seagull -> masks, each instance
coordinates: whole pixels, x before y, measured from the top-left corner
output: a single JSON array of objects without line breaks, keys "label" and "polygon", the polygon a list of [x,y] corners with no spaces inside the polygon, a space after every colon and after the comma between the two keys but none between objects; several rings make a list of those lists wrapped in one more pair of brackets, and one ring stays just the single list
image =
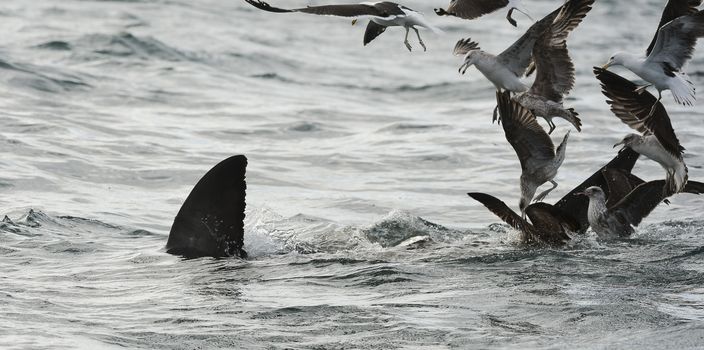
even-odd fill
[{"label": "seagull", "polygon": [[628,237],[635,232],[633,227],[638,226],[646,216],[650,214],[657,206],[661,202],[674,193],[667,191],[665,180],[657,180],[641,184],[614,205],[608,206],[606,200],[606,196],[602,188],[595,186],[587,188],[582,194],[589,198],[588,215],[589,224],[599,237],[605,238]]},{"label": "seagull", "polygon": [[[682,105],[694,105],[695,97],[695,87],[681,70],[684,64],[692,58],[697,39],[704,36],[704,11],[698,11],[696,7],[701,4],[702,0],[670,0],[666,6],[656,34],[646,52],[646,57],[621,52],[614,54],[602,68],[606,69],[611,66],[620,65],[630,70],[649,84],[637,88],[639,92],[653,85],[658,91],[658,103],[662,97],[662,91],[670,90],[676,102]],[[650,115],[655,111],[655,104],[652,105]]]},{"label": "seagull", "polygon": [[[575,196],[575,193],[582,192],[585,188],[596,185],[606,186],[610,188],[627,187],[626,194],[643,181],[630,173],[639,156],[636,152],[626,148],[607,164],[574,189],[554,205],[542,202],[530,204],[525,210],[530,222],[515,213],[505,203],[490,195],[478,192],[468,193],[470,197],[480,202],[492,212],[512,227],[521,232],[521,240],[527,244],[541,244],[559,246],[569,241],[571,233],[585,233],[589,226],[587,215],[588,199],[582,196]],[[608,175],[614,173],[626,177],[624,185],[612,185]],[[608,198],[616,198],[618,195],[615,188],[613,194]]]},{"label": "seagull", "polygon": [[566,40],[569,33],[577,27],[590,10],[594,0],[578,2],[566,2],[552,25],[536,42],[533,49],[533,59],[535,63],[536,78],[531,88],[526,92],[517,94],[514,99],[530,110],[534,115],[542,117],[546,120],[550,128],[547,134],[552,134],[556,127],[552,119],[556,117],[560,117],[570,122],[577,130],[581,132],[581,120],[577,117],[578,113],[572,108],[567,109],[563,107],[563,97],[574,87],[575,79],[575,69],[566,45]]},{"label": "seagull", "polygon": [[410,29],[414,30],[422,47],[426,51],[426,47],[420,36],[417,27],[421,27],[426,28],[436,33],[442,32],[441,30],[428,23],[422,14],[407,7],[391,2],[366,2],[358,4],[349,4],[314,6],[294,9],[285,9],[273,7],[264,1],[258,0],[244,0],[255,7],[265,11],[278,13],[299,12],[320,15],[325,15],[347,17],[354,17],[352,24],[356,24],[358,17],[368,17],[370,20],[367,26],[364,38],[364,44],[365,46],[385,31],[387,27],[396,26],[400,26],[405,28],[406,32],[404,43],[409,51],[413,51],[408,39]]},{"label": "seagull", "polygon": [[538,187],[549,181],[554,186],[535,197],[535,201],[542,201],[553,189],[557,187],[557,183],[553,180],[565,157],[567,143],[569,135],[569,131],[564,137],[563,141],[556,149],[550,137],[538,123],[535,117],[530,111],[511,99],[509,91],[502,92],[496,91],[497,103],[502,119],[502,123],[506,138],[514,149],[520,161],[522,172],[520,179],[521,195],[519,206],[521,212],[525,215],[525,210],[532,200]]},{"label": "seagull", "polygon": [[580,223],[569,214],[552,205],[541,202],[531,204],[525,208],[525,213],[530,220],[530,222],[514,212],[502,201],[488,194],[475,192],[467,195],[480,202],[492,212],[513,228],[521,232],[521,240],[526,244],[540,244],[557,246],[565,244],[571,239],[569,233],[573,233],[578,231],[580,227]]},{"label": "seagull", "polygon": [[[536,43],[546,31],[552,28],[557,32],[565,28],[569,28],[571,23],[576,19],[580,20],[589,9],[594,0],[568,0],[565,4],[531,26],[522,37],[515,42],[507,49],[500,54],[496,56],[481,50],[478,44],[469,38],[458,41],[453,51],[454,55],[464,55],[464,61],[459,70],[463,75],[470,66],[474,65],[485,77],[491,81],[498,90],[508,90],[514,92],[525,92],[529,88],[519,79],[525,75],[532,61],[533,49]],[[564,14],[563,9],[572,9]]]},{"label": "seagull", "polygon": [[508,7],[509,9],[506,18],[510,24],[516,27],[517,25],[516,21],[511,17],[514,10],[518,11],[528,17],[531,21],[533,20],[523,5],[521,0],[451,0],[447,10],[440,8],[433,9],[438,16],[454,16],[465,19],[475,19],[487,14],[492,13],[502,8]]},{"label": "seagull", "polygon": [[688,169],[683,158],[683,148],[674,132],[670,119],[664,107],[653,95],[646,91],[639,93],[635,91],[636,85],[628,80],[614,73],[595,67],[594,72],[597,78],[601,81],[602,91],[607,98],[612,111],[620,120],[641,134],[629,134],[613,147],[621,145],[627,146],[658,163],[666,170],[666,180],[668,191],[675,193],[683,191],[688,178]]}]

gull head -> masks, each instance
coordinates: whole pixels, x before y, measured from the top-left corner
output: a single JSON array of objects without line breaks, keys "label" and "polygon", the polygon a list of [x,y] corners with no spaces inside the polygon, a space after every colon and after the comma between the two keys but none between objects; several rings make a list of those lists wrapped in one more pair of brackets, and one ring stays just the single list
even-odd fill
[{"label": "gull head", "polygon": [[479,51],[477,50],[473,50],[469,52],[465,55],[465,56],[463,64],[460,66],[459,71],[461,74],[465,74],[467,69],[473,65],[474,65],[477,60],[479,55]]},{"label": "gull head", "polygon": [[590,198],[600,198],[604,199],[605,198],[605,194],[601,188],[597,186],[591,186],[593,187],[589,187],[582,192],[580,193],[575,193],[578,195],[582,195],[586,196]]},{"label": "gull head", "polygon": [[614,66],[623,65],[625,61],[628,54],[620,52],[618,52],[611,56],[606,64],[600,68],[607,69],[612,66]]},{"label": "gull head", "polygon": [[626,135],[620,142],[616,143],[613,147],[615,148],[618,146],[622,145],[625,147],[631,147],[640,143],[641,143],[642,139],[641,135],[631,133],[631,134]]}]

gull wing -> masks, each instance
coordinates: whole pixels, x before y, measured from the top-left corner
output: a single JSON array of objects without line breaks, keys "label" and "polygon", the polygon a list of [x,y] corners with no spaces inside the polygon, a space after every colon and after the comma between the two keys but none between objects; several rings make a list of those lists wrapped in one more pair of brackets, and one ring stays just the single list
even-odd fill
[{"label": "gull wing", "polygon": [[445,15],[454,16],[465,19],[474,19],[493,12],[505,7],[509,4],[509,0],[451,0],[447,10],[441,8],[434,11],[440,16]]},{"label": "gull wing", "polygon": [[657,33],[655,44],[652,49],[646,60],[649,63],[659,63],[664,65],[668,71],[675,70],[680,70],[685,63],[692,58],[697,39],[704,36],[704,11],[699,11],[693,14],[679,17],[669,22],[659,29]]},{"label": "gull wing", "polygon": [[478,201],[503,221],[515,229],[522,231],[532,228],[532,225],[526,221],[519,215],[512,210],[502,201],[490,195],[483,193],[468,193],[468,196]]},{"label": "gull wing", "polygon": [[[669,0],[664,10],[659,24],[657,28],[659,29],[669,22],[679,17],[692,14],[697,12],[697,8],[702,4],[702,0]],[[650,55],[655,45],[658,35],[657,30],[651,42],[646,51],[646,57]]]},{"label": "gull wing", "polygon": [[585,0],[583,1],[569,1],[563,6],[552,24],[536,42],[533,51],[533,57],[537,73],[536,78],[530,90],[532,94],[544,97],[555,102],[561,102],[563,95],[567,94],[573,87],[575,82],[575,68],[567,49],[566,40],[570,32],[578,26],[592,7],[594,0]]},{"label": "gull wing", "polygon": [[644,183],[640,185],[615,205],[609,208],[609,211],[625,224],[630,224],[637,227],[642,221],[646,217],[665,199],[674,193],[668,190],[666,184],[666,180],[657,180]]},{"label": "gull wing", "polygon": [[401,8],[396,4],[388,2],[382,2],[371,5],[369,4],[350,4],[332,5],[312,6],[303,8],[289,9],[285,9],[274,7],[266,2],[258,0],[244,0],[253,6],[265,11],[278,13],[297,12],[321,15],[326,15],[347,17],[371,16],[383,18],[400,15],[405,15]]},{"label": "gull wing", "polygon": [[603,94],[608,98],[607,102],[611,107],[612,112],[624,123],[633,129],[645,134],[653,134],[666,151],[681,160],[684,149],[677,138],[666,110],[661,103],[657,102],[653,115],[648,118],[651,109],[657,100],[653,95],[646,91],[639,93],[634,90],[638,87],[632,82],[610,71],[595,67],[594,72],[601,83]]},{"label": "gull wing", "polygon": [[587,215],[589,199],[585,196],[577,194],[592,186],[597,186],[608,192],[607,184],[602,172],[606,168],[621,169],[628,172],[632,170],[640,154],[627,147],[619,152],[609,163],[594,173],[594,174],[572,190],[555,204],[556,207],[564,212],[570,213],[580,224],[581,229],[578,232],[585,232],[589,226]]},{"label": "gull wing", "polygon": [[526,209],[526,214],[534,225],[536,233],[543,242],[558,245],[570,240],[570,238],[566,231],[573,232],[578,232],[580,228],[580,224],[575,218],[550,204],[540,202],[529,205]]},{"label": "gull wing", "polygon": [[509,91],[501,92],[497,91],[496,95],[500,115],[506,138],[514,149],[521,163],[522,170],[526,170],[527,164],[534,160],[546,160],[554,158],[555,154],[555,148],[553,143],[549,136],[545,131],[538,123],[535,117],[530,111],[511,99]]}]

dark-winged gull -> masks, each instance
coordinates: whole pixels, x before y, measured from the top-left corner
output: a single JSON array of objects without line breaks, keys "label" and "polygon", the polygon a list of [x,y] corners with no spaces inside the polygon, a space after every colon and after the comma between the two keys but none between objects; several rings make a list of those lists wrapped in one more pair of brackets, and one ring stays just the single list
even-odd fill
[{"label": "dark-winged gull", "polygon": [[[530,222],[514,212],[502,201],[488,194],[475,192],[467,195],[481,203],[503,221],[521,233],[521,242],[528,244],[541,244],[557,246],[562,245],[570,239],[572,234],[584,233],[589,227],[589,220],[588,215],[589,201],[588,197],[576,196],[588,188],[594,186],[601,186],[605,187],[606,207],[612,207],[645,181],[630,172],[638,157],[637,153],[629,149],[624,149],[611,161],[574,189],[554,205],[540,202],[531,204],[526,208],[525,212]],[[695,194],[704,193],[704,183],[693,181],[689,181],[685,187],[684,192]],[[670,203],[665,198],[664,203]]]},{"label": "dark-winged gull", "polygon": [[[459,70],[463,75],[470,66],[474,65],[485,77],[491,81],[498,90],[508,90],[514,92],[523,92],[529,89],[520,79],[526,74],[532,61],[533,49],[537,40],[552,26],[557,30],[570,27],[570,23],[577,18],[581,20],[582,15],[589,11],[594,0],[568,0],[565,4],[531,26],[525,34],[499,55],[494,55],[481,50],[478,44],[469,38],[458,41],[453,51],[454,55],[464,55],[464,61]],[[570,8],[569,13],[565,12],[563,16],[559,16],[564,8]]]},{"label": "dark-winged gull", "polygon": [[276,8],[260,0],[244,0],[248,3],[262,10],[279,13],[299,12],[320,15],[325,15],[347,17],[354,17],[353,25],[357,18],[366,17],[370,19],[365,32],[364,41],[365,46],[385,31],[387,27],[396,26],[400,26],[405,28],[406,32],[404,43],[410,52],[412,48],[408,40],[409,30],[413,29],[417,36],[420,44],[426,51],[426,47],[420,36],[417,27],[421,27],[426,28],[434,32],[440,32],[440,30],[427,22],[422,14],[404,6],[391,2],[368,2],[357,4],[347,4],[333,5],[311,6],[303,8],[289,9]]},{"label": "dark-winged gull", "polygon": [[469,196],[483,204],[489,210],[515,229],[521,232],[521,242],[528,244],[536,244],[561,245],[570,240],[569,233],[573,233],[578,231],[580,227],[579,222],[573,218],[570,214],[566,213],[552,205],[540,202],[531,204],[525,208],[525,214],[530,220],[530,222],[510,209],[504,202],[490,195],[483,193],[468,193]]},{"label": "dark-winged gull", "polygon": [[434,9],[436,14],[440,16],[453,16],[465,19],[475,19],[503,8],[508,7],[509,9],[507,13],[506,18],[512,26],[517,26],[516,21],[511,17],[514,10],[522,13],[532,20],[532,19],[523,5],[521,0],[450,0],[450,3],[447,9],[438,8]]},{"label": "dark-winged gull", "polygon": [[515,95],[514,99],[532,111],[534,115],[544,118],[550,126],[549,135],[555,130],[555,124],[551,121],[555,117],[560,117],[570,122],[577,130],[581,132],[581,120],[577,117],[577,113],[571,108],[567,109],[563,107],[563,97],[574,87],[575,79],[575,69],[567,48],[566,41],[570,32],[576,28],[591,9],[594,0],[577,2],[566,2],[554,21],[553,25],[548,28],[536,42],[533,49],[533,58],[535,63],[536,73],[535,81],[528,91]]},{"label": "dark-winged gull", "polygon": [[[693,85],[681,70],[683,66],[692,56],[698,38],[704,36],[704,12],[696,9],[701,4],[702,0],[669,0],[660,22],[657,33],[647,50],[645,58],[633,54],[621,52],[615,53],[602,68],[606,69],[611,66],[620,65],[628,69],[646,81],[648,85],[640,86],[637,91],[642,91],[650,86],[654,86],[658,91],[658,102],[662,97],[662,91],[670,90],[676,102],[683,105],[693,105],[695,100],[695,89]],[[653,103],[651,113],[656,108]]]},{"label": "dark-winged gull", "polygon": [[521,196],[519,207],[523,214],[534,197],[536,191],[543,183],[550,182],[553,186],[549,189],[535,196],[536,201],[542,201],[557,185],[554,178],[565,157],[567,143],[570,131],[564,136],[562,143],[556,149],[550,137],[538,123],[535,117],[530,111],[511,99],[509,91],[502,92],[496,91],[497,103],[502,119],[502,123],[506,138],[514,149],[519,159],[522,171],[520,179]]},{"label": "dark-winged gull", "polygon": [[657,180],[644,183],[632,190],[628,195],[612,206],[608,206],[605,194],[601,187],[595,186],[589,187],[582,193],[589,198],[588,219],[593,231],[601,238],[628,237],[634,233],[634,229],[665,199],[675,193],[668,191],[664,180]]},{"label": "dark-winged gull", "polygon": [[612,111],[621,121],[642,134],[629,134],[614,146],[622,145],[627,146],[660,164],[666,171],[666,179],[668,190],[675,193],[683,190],[688,178],[688,170],[683,158],[683,148],[674,132],[670,119],[664,107],[653,95],[646,91],[636,92],[636,85],[628,80],[614,73],[595,67],[594,72],[601,83],[603,92]]}]

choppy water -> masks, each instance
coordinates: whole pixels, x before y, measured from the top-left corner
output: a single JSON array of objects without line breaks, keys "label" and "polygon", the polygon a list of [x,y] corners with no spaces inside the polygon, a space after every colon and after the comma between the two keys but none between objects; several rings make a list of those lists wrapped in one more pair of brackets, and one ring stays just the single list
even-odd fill
[{"label": "choppy water", "polygon": [[[9,216],[0,227],[0,348],[143,348],[147,349],[282,348],[322,349],[471,348],[700,348],[704,337],[704,198],[684,194],[655,210],[630,241],[598,242],[591,233],[560,249],[529,249],[517,243],[517,235],[464,193],[485,190],[516,207],[520,167],[500,128],[490,123],[494,91],[474,68],[464,77],[456,73],[460,60],[449,53],[457,38],[472,36],[488,51],[499,52],[530,24],[518,14],[519,30],[508,26],[501,13],[473,22],[437,17],[431,11],[445,1],[405,1],[446,31],[445,35],[424,34],[429,51],[408,53],[402,43],[403,31],[393,27],[367,47],[362,47],[363,26],[351,27],[346,19],[262,13],[238,0],[32,1],[4,0],[0,8],[0,214]],[[600,1],[568,42],[578,68],[578,85],[568,103],[578,109],[585,125],[582,134],[572,133],[567,158],[556,180],[561,184],[548,200],[555,201],[616,154],[610,146],[630,131],[610,114],[590,69],[619,49],[638,52],[647,46],[665,1]],[[237,153],[249,156],[246,246],[252,260],[179,259],[162,251],[173,217],[197,179],[221,159]],[[665,101],[687,154],[691,180],[704,180],[703,109],[676,107],[667,92]],[[688,70],[697,86],[704,86],[704,49],[700,46]],[[537,18],[551,11],[561,1],[525,0]],[[648,179],[661,178],[661,168],[643,160],[635,172]],[[560,121],[555,140],[568,129]],[[282,6],[305,5],[306,1],[287,1]]]}]

